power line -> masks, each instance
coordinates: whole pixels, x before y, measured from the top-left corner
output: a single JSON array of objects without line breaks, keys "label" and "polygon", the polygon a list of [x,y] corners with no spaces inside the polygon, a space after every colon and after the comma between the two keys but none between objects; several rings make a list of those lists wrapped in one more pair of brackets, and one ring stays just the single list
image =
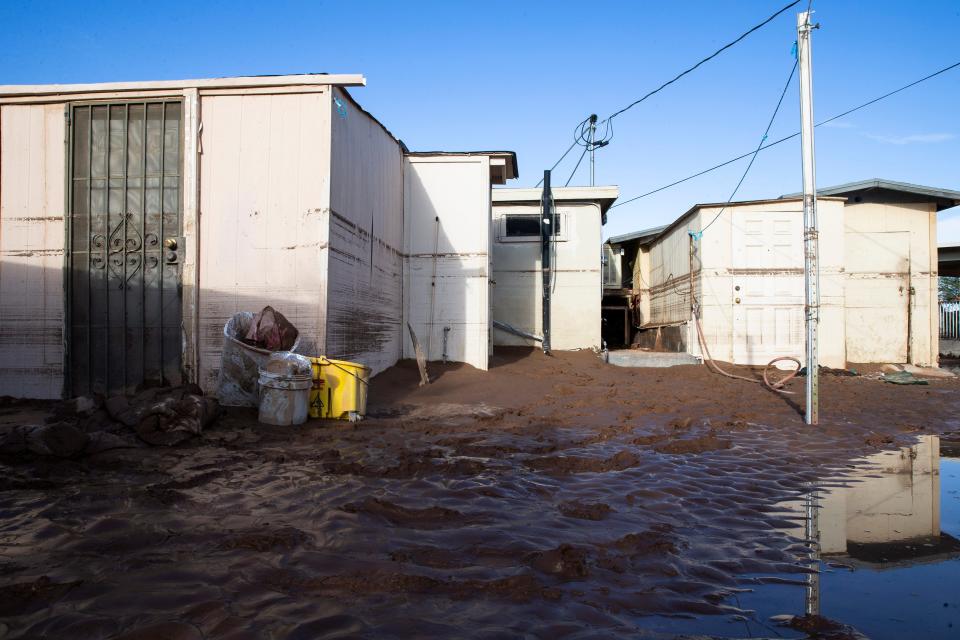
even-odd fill
[{"label": "power line", "polygon": [[[960,66],[960,62],[957,62],[910,83],[836,115],[815,125],[819,127],[851,114],[944,73]],[[614,204],[611,208],[622,206],[654,194],[698,177],[741,160],[757,153],[757,151],[752,151],[744,154],[663,186],[640,195]],[[797,132],[760,147],[758,151],[765,150],[799,136],[801,132]]]},{"label": "power line", "polygon": [[582,161],[589,149],[590,148],[585,146],[583,151],[568,179],[564,185],[565,187],[569,185],[577,170],[582,162]]},{"label": "power line", "polygon": [[610,120],[616,117],[644,101],[712,59],[724,51],[737,44],[751,34],[772,21],[777,17],[783,13],[801,2],[803,0],[795,0],[780,9],[760,23],[749,29],[734,40],[723,46],[710,55],[704,58],[679,74],[650,92],[609,116],[606,120]]},{"label": "power line", "polygon": [[[633,102],[612,114],[597,124],[607,125],[599,142],[590,140],[587,136],[590,130],[589,126],[584,126],[588,119],[581,122],[576,129],[574,144],[597,148],[608,145],[612,137],[612,120],[616,117],[646,100],[714,58],[726,50],[734,46],[756,31],[760,29],[791,8],[803,1],[796,0],[784,6],[761,22],[746,31],[733,40],[719,48],[711,54]],[[554,167],[558,165],[571,149],[568,149]]]},{"label": "power line", "polygon": [[[550,171],[553,171],[563,160],[576,145],[577,147],[577,141],[575,140],[568,148],[563,154],[557,162],[551,167]],[[536,187],[539,187],[543,181],[542,177],[541,180],[537,182]]]},{"label": "power line", "polygon": [[774,111],[768,123],[761,139],[741,177],[726,203],[709,223],[700,229],[699,234],[701,234],[715,222],[733,200],[742,185],[767,137],[783,102],[784,98],[796,72],[799,60],[795,60],[787,81],[784,86]]}]

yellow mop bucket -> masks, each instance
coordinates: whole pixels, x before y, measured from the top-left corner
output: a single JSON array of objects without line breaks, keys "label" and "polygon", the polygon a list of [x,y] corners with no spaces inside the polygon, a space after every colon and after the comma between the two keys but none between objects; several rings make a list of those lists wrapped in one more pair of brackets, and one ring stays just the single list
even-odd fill
[{"label": "yellow mop bucket", "polygon": [[321,357],[310,358],[313,372],[313,385],[310,396],[309,415],[315,418],[328,418],[355,421],[360,419],[366,414],[367,390],[371,369],[361,364]]}]

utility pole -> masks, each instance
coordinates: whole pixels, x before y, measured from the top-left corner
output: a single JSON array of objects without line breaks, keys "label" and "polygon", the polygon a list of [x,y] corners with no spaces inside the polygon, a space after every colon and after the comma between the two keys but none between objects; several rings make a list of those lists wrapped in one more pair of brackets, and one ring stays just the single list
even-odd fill
[{"label": "utility pole", "polygon": [[596,114],[592,114],[590,118],[589,153],[590,151],[590,186],[595,186],[595,148],[594,144],[596,129],[596,124],[598,118]]},{"label": "utility pole", "polygon": [[542,348],[545,354],[550,354],[551,347],[550,338],[550,318],[552,273],[551,272],[551,242],[553,238],[553,203],[551,187],[551,170],[545,170],[544,174],[541,207],[542,211],[540,220],[541,244],[542,309]]},{"label": "utility pole", "polygon": [[811,31],[819,26],[810,24],[810,12],[801,12],[797,20],[797,39],[800,93],[803,190],[805,310],[806,338],[806,399],[805,422],[809,425],[816,425],[819,421],[818,331],[820,302],[819,290],[818,233],[815,164],[813,100],[812,90]]}]

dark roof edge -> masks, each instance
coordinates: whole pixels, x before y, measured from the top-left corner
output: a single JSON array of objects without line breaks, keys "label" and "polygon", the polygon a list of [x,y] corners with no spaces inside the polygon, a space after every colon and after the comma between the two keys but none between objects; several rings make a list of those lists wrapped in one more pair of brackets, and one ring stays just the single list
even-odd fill
[{"label": "dark roof edge", "polygon": [[[701,209],[724,207],[733,207],[747,205],[769,204],[780,203],[790,200],[800,200],[800,197],[781,196],[780,198],[743,201],[712,203],[703,203],[694,205],[679,217],[671,223],[665,226],[661,232],[642,243],[644,245],[652,243],[672,231],[695,212]],[[829,196],[817,199],[831,201],[844,201],[845,198]]]},{"label": "dark roof edge", "polygon": [[[960,204],[960,191],[882,179],[875,178],[828,187],[818,188],[817,193],[825,195],[836,195],[870,189],[882,189],[922,195],[932,198],[953,201]],[[792,193],[780,197],[787,198],[800,197],[801,193]]]}]

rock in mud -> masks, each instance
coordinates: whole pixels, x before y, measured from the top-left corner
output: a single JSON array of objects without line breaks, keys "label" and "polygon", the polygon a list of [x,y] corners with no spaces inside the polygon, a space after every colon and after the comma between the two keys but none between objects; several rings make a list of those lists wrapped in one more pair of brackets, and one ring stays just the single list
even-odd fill
[{"label": "rock in mud", "polygon": [[578,579],[587,577],[589,573],[587,550],[567,544],[563,544],[556,548],[545,551],[536,552],[530,556],[529,562],[532,567],[538,571],[566,579]]},{"label": "rock in mud", "polygon": [[676,440],[655,446],[654,450],[660,453],[673,454],[695,454],[731,448],[732,444],[729,440],[718,438],[715,434],[712,433],[695,438]]},{"label": "rock in mud", "polygon": [[885,434],[872,434],[864,439],[864,443],[875,448],[882,448],[893,443],[894,439],[891,435]]},{"label": "rock in mud", "polygon": [[23,430],[22,436],[25,449],[38,455],[68,458],[76,456],[83,452],[88,442],[88,435],[70,423],[54,423],[47,425],[27,425],[19,428]]},{"label": "rock in mud", "polygon": [[607,459],[572,456],[559,456],[534,458],[525,462],[529,468],[550,473],[566,474],[596,472],[621,471],[638,465],[640,460],[637,455],[629,451],[624,450]]},{"label": "rock in mud", "polygon": [[277,549],[290,550],[304,543],[309,539],[306,533],[292,527],[283,527],[274,530],[270,530],[238,532],[229,536],[219,544],[219,548],[226,550],[248,550],[261,553]]},{"label": "rock in mud", "polygon": [[613,510],[610,506],[604,503],[588,503],[573,501],[563,503],[559,506],[559,510],[564,516],[581,519],[595,521],[599,521],[605,519]]},{"label": "rock in mud", "polygon": [[135,628],[115,638],[115,640],[203,640],[204,635],[194,625],[181,622],[162,622]]},{"label": "rock in mud", "polygon": [[392,524],[399,527],[416,529],[436,529],[463,526],[477,519],[468,517],[458,511],[439,507],[432,507],[420,509],[406,508],[378,498],[368,498],[361,502],[344,505],[341,509],[349,513],[364,513],[384,518]]},{"label": "rock in mud", "polygon": [[803,616],[791,616],[789,620],[784,622],[785,626],[808,634],[808,638],[820,640],[867,640],[867,637],[852,627],[818,615],[807,614]]},{"label": "rock in mud", "polygon": [[43,576],[34,581],[18,583],[0,587],[0,616],[13,616],[38,611],[49,606],[72,589],[79,585],[81,581],[58,583],[52,582],[49,577]]},{"label": "rock in mud", "polygon": [[203,430],[219,416],[219,405],[216,400],[191,393],[184,393],[168,397],[139,411],[141,417],[134,429],[138,437],[149,444],[157,446],[170,446],[178,444],[194,436],[202,434]]}]

